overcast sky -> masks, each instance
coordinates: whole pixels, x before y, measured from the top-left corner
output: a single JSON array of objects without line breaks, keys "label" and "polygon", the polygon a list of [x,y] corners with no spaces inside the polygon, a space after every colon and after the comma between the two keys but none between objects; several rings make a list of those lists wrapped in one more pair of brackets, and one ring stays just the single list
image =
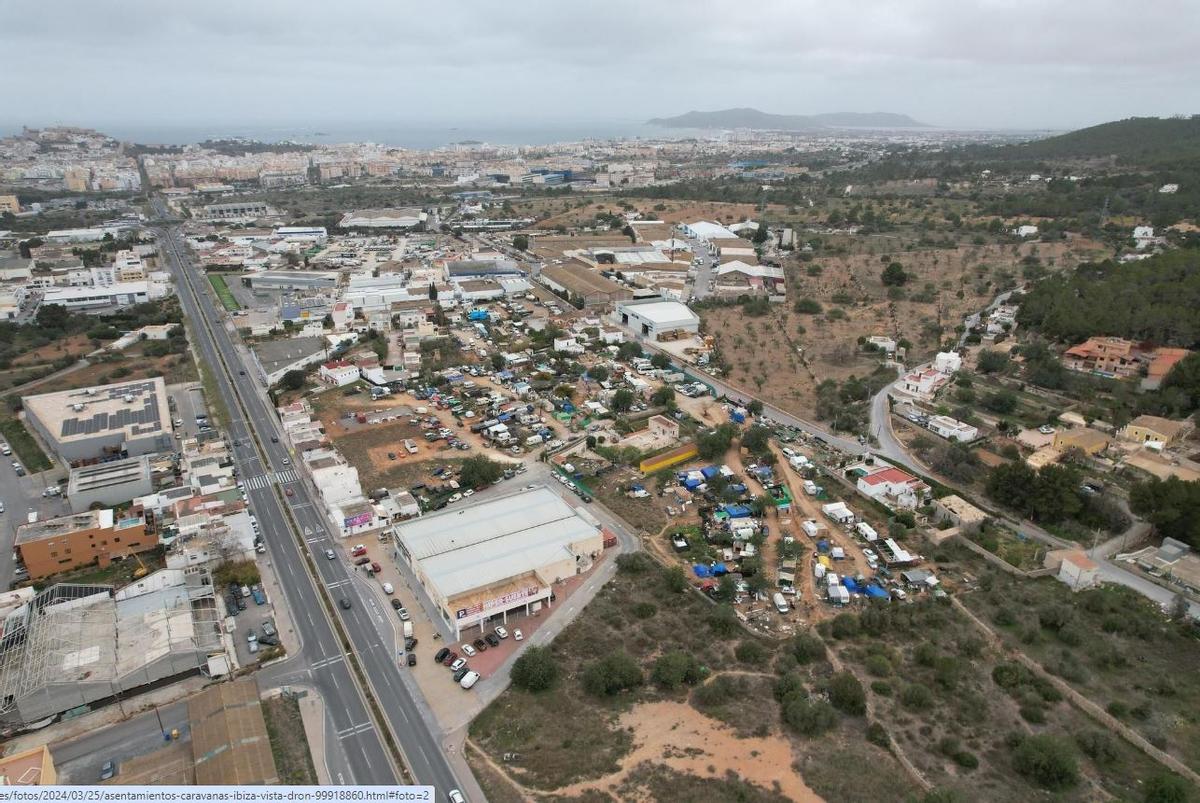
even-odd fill
[{"label": "overcast sky", "polygon": [[709,0],[540,0],[408,2],[401,0],[203,0],[6,0],[0,3],[0,124],[254,125],[410,123],[565,124],[624,121],[745,105],[776,113],[892,111],[946,127],[1071,128],[1129,116],[1200,112],[1200,0],[799,0],[720,2]]}]

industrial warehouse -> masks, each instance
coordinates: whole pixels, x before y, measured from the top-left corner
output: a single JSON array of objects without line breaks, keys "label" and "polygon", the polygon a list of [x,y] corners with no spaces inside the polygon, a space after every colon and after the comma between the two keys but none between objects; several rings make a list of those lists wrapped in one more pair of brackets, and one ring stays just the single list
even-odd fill
[{"label": "industrial warehouse", "polygon": [[23,589],[0,603],[4,634],[0,646],[0,719],[13,723],[29,723],[81,706],[96,703],[172,677],[198,672],[214,676],[228,671],[221,629],[221,616],[214,598],[211,577],[202,567],[183,570],[163,569],[119,590],[107,585],[57,584],[35,595],[32,589]]},{"label": "industrial warehouse", "polygon": [[519,608],[533,613],[549,602],[553,584],[590,569],[603,550],[603,536],[599,523],[587,512],[573,508],[550,489],[540,488],[407,522],[396,528],[397,553],[409,563],[443,618],[455,630],[455,638],[474,626],[482,629],[488,620]]},{"label": "industrial warehouse", "polygon": [[23,401],[27,422],[66,464],[122,456],[130,457],[172,450],[173,444],[165,382],[160,376],[150,379],[24,397]]}]

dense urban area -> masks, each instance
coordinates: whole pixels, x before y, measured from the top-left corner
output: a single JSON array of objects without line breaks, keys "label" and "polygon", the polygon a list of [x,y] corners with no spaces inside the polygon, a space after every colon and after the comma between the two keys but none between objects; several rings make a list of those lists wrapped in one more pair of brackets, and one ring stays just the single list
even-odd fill
[{"label": "dense urban area", "polygon": [[227,139],[180,146],[130,142],[76,126],[29,129],[0,141],[0,450],[0,628],[0,777],[13,784],[430,784],[440,800],[1143,801],[1195,801],[1200,772],[1200,117],[1127,119],[1046,138],[935,129],[904,120],[827,119],[806,129],[742,123],[733,109],[712,120],[657,121],[692,134],[510,146],[467,140],[432,149]]}]

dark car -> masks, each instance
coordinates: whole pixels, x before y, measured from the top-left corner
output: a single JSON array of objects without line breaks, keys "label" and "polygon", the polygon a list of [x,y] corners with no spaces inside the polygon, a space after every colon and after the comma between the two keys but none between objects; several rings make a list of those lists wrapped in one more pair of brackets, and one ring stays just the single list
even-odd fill
[{"label": "dark car", "polygon": [[434,659],[436,663],[442,663],[445,658],[450,652],[449,648],[443,647],[435,653]]},{"label": "dark car", "polygon": [[452,676],[454,681],[457,682],[461,681],[462,679],[470,670],[469,666],[463,665],[461,668],[454,672]]},{"label": "dark car", "polygon": [[391,607],[396,610],[400,610],[399,609],[404,606],[400,599],[393,597],[390,601]]},{"label": "dark car", "polygon": [[244,370],[240,370],[239,373],[241,376],[245,376],[246,375],[246,371]]},{"label": "dark car", "polygon": [[407,656],[407,665],[410,667],[417,665],[417,657],[415,653],[409,652]]},{"label": "dark car", "polygon": [[415,637],[405,637],[405,647],[406,651],[413,651],[420,641]]},{"label": "dark car", "polygon": [[278,437],[273,435],[270,439],[272,443],[278,443]]},{"label": "dark car", "polygon": [[364,555],[357,558],[354,562],[356,566],[359,566],[367,564],[371,562],[370,556]]},{"label": "dark car", "polygon": [[443,665],[447,666],[451,665],[454,661],[458,659],[457,653],[453,651],[449,651],[443,658],[441,662]]},{"label": "dark car", "polygon": [[488,647],[487,643],[481,638],[476,640],[471,644],[476,650],[481,652],[486,650]]},{"label": "dark car", "polygon": [[340,598],[340,604],[343,609],[347,610],[351,609],[352,605],[351,601],[347,598]]},{"label": "dark car", "polygon": [[239,594],[236,598],[236,606],[239,611],[244,611],[246,608],[246,603],[243,597]]},{"label": "dark car", "polygon": [[493,633],[489,633],[483,638],[490,646],[494,647],[499,646],[500,642],[499,638]]},{"label": "dark car", "polygon": [[387,455],[389,460],[396,460],[396,454],[393,452],[388,452]]},{"label": "dark car", "polygon": [[100,780],[108,780],[114,778],[117,771],[115,763],[111,760],[109,760],[102,765],[100,775]]}]

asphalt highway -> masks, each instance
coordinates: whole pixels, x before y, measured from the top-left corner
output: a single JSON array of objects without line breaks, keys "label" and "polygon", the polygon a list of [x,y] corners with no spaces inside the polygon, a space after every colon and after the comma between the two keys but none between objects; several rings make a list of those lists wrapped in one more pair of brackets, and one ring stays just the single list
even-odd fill
[{"label": "asphalt highway", "polygon": [[219,391],[231,418],[224,429],[233,446],[236,465],[261,526],[268,553],[285,594],[293,622],[303,644],[301,654],[311,673],[310,684],[321,694],[351,777],[338,780],[358,784],[396,784],[398,775],[382,737],[355,682],[352,667],[312,579],[292,525],[283,508],[288,507],[316,571],[317,582],[325,586],[375,700],[397,741],[416,783],[433,785],[441,796],[460,785],[440,746],[439,730],[413,681],[397,663],[395,617],[384,611],[359,575],[341,559],[328,560],[323,554],[336,540],[314,491],[297,470],[282,440],[274,410],[209,293],[196,289],[204,276],[192,266],[177,227],[159,229],[199,357],[216,377]]}]

